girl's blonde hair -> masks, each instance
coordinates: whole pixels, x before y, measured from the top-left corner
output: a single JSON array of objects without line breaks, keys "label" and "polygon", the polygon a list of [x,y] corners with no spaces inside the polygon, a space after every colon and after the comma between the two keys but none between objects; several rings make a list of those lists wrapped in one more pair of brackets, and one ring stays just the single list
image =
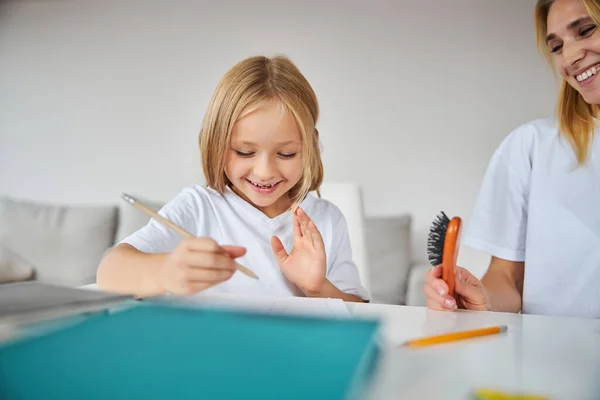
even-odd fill
[{"label": "girl's blonde hair", "polygon": [[271,58],[256,56],[245,59],[234,66],[226,73],[217,86],[208,108],[199,137],[200,149],[203,169],[207,185],[222,193],[230,182],[225,173],[225,161],[231,138],[234,123],[257,108],[262,101],[278,100],[294,118],[301,132],[303,169],[300,181],[289,193],[292,203],[300,203],[310,191],[318,191],[323,179],[323,167],[320,153],[318,132],[316,126],[319,114],[319,108],[317,98],[310,84],[300,71],[287,57],[279,56]]},{"label": "girl's blonde hair", "polygon": [[[590,148],[594,134],[595,126],[594,118],[598,113],[599,107],[586,102],[578,91],[563,78],[561,85],[556,111],[558,117],[560,130],[569,141],[574,150],[579,165],[584,164],[588,158]],[[538,0],[535,9],[535,22],[537,46],[552,67],[552,54],[546,45],[547,27],[547,20],[550,9],[555,0]],[[583,0],[586,10],[596,25],[600,26],[600,2],[596,0]]]}]

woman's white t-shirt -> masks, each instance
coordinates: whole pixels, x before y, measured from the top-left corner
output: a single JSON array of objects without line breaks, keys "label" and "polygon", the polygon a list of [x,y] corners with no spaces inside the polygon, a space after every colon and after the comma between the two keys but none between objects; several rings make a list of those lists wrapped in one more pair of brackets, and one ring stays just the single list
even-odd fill
[{"label": "woman's white t-shirt", "polygon": [[[287,280],[282,272],[274,255],[270,244],[271,236],[278,236],[289,254],[293,243],[292,213],[288,211],[274,218],[270,218],[240,197],[228,187],[223,195],[213,189],[198,185],[193,185],[184,189],[157,213],[170,220],[196,236],[212,238],[222,245],[236,245],[245,247],[248,251],[244,256],[236,259],[238,263],[250,269],[259,276],[259,280],[253,279],[238,271],[227,281],[208,289],[202,293],[233,293],[249,295],[287,296],[295,295],[304,296],[297,287]],[[351,247],[345,218],[339,209],[329,202],[309,194],[300,205],[319,229],[324,242],[327,261],[326,278],[341,291],[359,296],[364,299],[368,299],[368,294],[361,284],[357,267],[353,261]],[[173,251],[183,239],[180,235],[152,219],[148,224],[125,239],[120,243],[128,243],[140,251],[148,253],[163,253]]]},{"label": "woman's white t-shirt", "polygon": [[497,149],[490,162],[463,243],[502,259],[525,262],[525,269],[522,312],[527,313],[600,318],[600,140],[596,137],[591,147],[589,162],[578,168],[574,151],[566,138],[560,134],[555,120],[537,120],[521,126],[512,132]]}]

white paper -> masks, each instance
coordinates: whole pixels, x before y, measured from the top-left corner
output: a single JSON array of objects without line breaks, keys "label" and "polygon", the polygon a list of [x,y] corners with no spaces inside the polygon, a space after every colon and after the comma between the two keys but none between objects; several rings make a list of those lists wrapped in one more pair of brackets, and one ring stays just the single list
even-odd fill
[{"label": "white paper", "polygon": [[168,302],[173,302],[177,304],[192,306],[194,305],[223,308],[237,310],[260,312],[269,315],[291,315],[312,316],[342,318],[349,318],[351,315],[342,299],[324,298],[282,297],[255,297],[226,294],[213,294],[209,295],[199,294],[191,297],[172,296],[168,296]]}]

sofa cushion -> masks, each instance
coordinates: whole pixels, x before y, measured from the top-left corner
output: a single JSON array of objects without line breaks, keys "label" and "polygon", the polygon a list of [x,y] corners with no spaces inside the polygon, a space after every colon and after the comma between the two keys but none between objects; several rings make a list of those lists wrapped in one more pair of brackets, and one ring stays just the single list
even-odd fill
[{"label": "sofa cushion", "polygon": [[0,246],[0,284],[5,283],[23,281],[33,279],[35,272],[33,266],[23,258],[6,247],[1,245]]},{"label": "sofa cushion", "polygon": [[408,214],[386,217],[365,217],[365,231],[372,299],[372,303],[399,304],[404,304],[406,297],[407,281],[411,264],[411,230],[412,216]]},{"label": "sofa cushion", "polygon": [[117,206],[70,206],[54,205],[4,198],[0,198],[0,243],[25,259],[34,267],[36,279],[73,286],[94,283],[97,269],[103,254],[112,244],[116,228]]},{"label": "sofa cushion", "polygon": [[433,267],[429,264],[413,264],[408,279],[406,301],[406,305],[411,306],[426,306],[426,297],[423,289],[425,282],[425,273]]},{"label": "sofa cushion", "polygon": [[[144,226],[150,221],[150,217],[145,213],[129,204],[121,201],[118,208],[118,227],[114,241],[114,245],[120,242]],[[134,196],[142,203],[156,211],[158,211],[165,205],[162,203],[152,201],[148,201],[140,197]]]}]

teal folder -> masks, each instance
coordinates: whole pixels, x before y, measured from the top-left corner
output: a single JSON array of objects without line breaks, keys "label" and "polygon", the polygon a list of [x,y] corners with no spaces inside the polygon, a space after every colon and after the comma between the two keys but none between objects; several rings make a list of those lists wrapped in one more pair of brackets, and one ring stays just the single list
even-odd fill
[{"label": "teal folder", "polygon": [[30,338],[0,347],[0,400],[59,399],[285,399],[340,399],[363,398],[378,361],[377,337],[378,322],[372,320],[330,319],[269,315],[226,310],[184,308],[154,304],[136,306],[116,313],[93,316],[83,322],[45,335]]}]

